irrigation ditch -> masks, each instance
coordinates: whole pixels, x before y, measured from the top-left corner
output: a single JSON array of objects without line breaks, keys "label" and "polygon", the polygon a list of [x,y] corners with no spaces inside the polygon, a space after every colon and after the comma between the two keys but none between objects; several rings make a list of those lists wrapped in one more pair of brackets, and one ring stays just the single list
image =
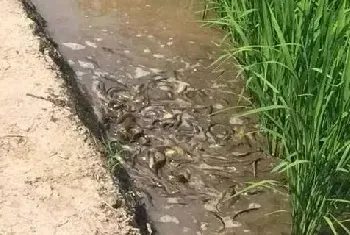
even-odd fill
[{"label": "irrigation ditch", "polygon": [[[256,118],[236,118],[234,114],[245,109],[248,104],[244,96],[244,83],[234,78],[237,74],[230,64],[224,64],[215,70],[210,66],[220,53],[220,49],[213,41],[220,41],[221,35],[213,29],[202,29],[189,15],[193,13],[193,9],[181,1],[175,4],[170,1],[135,2],[132,7],[128,1],[96,1],[95,6],[87,1],[39,1],[21,0],[25,10],[34,23],[34,33],[40,37],[42,53],[48,53],[60,69],[65,80],[73,103],[71,107],[99,141],[99,146],[105,146],[106,161],[110,166],[116,185],[125,198],[125,204],[134,216],[135,225],[145,234],[289,234],[290,224],[288,197],[283,188],[249,187],[249,182],[272,182],[280,180],[280,176],[269,173],[275,162],[262,149],[262,139],[257,133]],[[182,20],[178,19],[179,15],[184,16]]]}]

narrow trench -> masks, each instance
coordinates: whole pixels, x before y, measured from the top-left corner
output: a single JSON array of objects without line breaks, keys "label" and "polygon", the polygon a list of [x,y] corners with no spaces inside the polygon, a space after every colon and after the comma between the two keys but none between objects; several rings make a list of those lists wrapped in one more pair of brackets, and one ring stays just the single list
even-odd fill
[{"label": "narrow trench", "polygon": [[274,161],[261,152],[261,137],[257,136],[254,118],[236,118],[235,114],[242,109],[230,109],[247,105],[242,96],[243,83],[238,78],[233,64],[224,64],[215,69],[210,65],[222,52],[217,45],[223,35],[213,29],[200,27],[194,12],[202,8],[199,1],[162,1],[158,0],[138,1],[114,0],[109,1],[65,0],[59,1],[21,0],[28,15],[36,24],[35,33],[41,37],[41,51],[47,51],[62,71],[74,103],[73,107],[85,125],[100,139],[104,136],[111,143],[117,143],[121,146],[118,150],[124,162],[114,169],[115,181],[124,196],[129,209],[135,216],[135,221],[145,234],[196,234],[290,234],[289,213],[277,213],[288,210],[288,201],[286,196],[264,188],[256,188],[243,193],[238,193],[247,186],[247,182],[279,178],[269,173]]}]

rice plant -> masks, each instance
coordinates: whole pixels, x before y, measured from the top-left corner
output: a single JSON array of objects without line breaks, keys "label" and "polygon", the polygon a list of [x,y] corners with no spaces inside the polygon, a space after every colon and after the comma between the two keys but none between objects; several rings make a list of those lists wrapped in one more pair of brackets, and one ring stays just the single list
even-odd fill
[{"label": "rice plant", "polygon": [[124,158],[125,156],[124,155],[125,153],[120,142],[116,141],[110,141],[104,140],[103,142],[104,146],[105,154],[107,158],[107,167],[113,174],[117,166],[125,164]]},{"label": "rice plant", "polygon": [[345,232],[350,235],[349,229],[341,223],[349,219],[350,203],[350,41],[350,0],[214,0],[211,4],[217,12],[217,18],[206,21],[218,26],[228,31],[226,37],[233,45],[221,59],[235,58],[241,66],[242,72],[247,81],[247,85],[256,105],[255,110],[259,112],[261,125],[269,141],[269,150],[272,155],[280,157],[283,161],[274,169],[287,175],[289,187],[293,222],[291,230],[293,235],[317,235],[326,225],[334,233]]}]

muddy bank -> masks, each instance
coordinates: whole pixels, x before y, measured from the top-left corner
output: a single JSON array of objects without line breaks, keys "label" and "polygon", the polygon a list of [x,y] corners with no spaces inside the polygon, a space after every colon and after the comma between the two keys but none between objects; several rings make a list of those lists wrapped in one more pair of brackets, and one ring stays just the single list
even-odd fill
[{"label": "muddy bank", "polygon": [[[80,86],[77,81],[76,75],[65,59],[58,50],[58,46],[52,39],[47,31],[46,22],[37,11],[35,6],[30,1],[22,0],[23,8],[31,20],[35,23],[32,25],[34,34],[39,36],[39,47],[41,53],[48,54],[60,71],[60,76],[64,78],[66,87],[68,92],[67,94],[70,98],[67,103],[73,113],[77,115],[82,122],[89,130],[93,134],[92,138],[97,137],[97,139],[102,140],[102,136],[101,127],[93,111],[92,103],[83,93]],[[128,214],[134,217],[133,221],[133,225],[140,228],[142,233],[147,233],[147,227],[148,221],[147,216],[134,191],[132,184],[130,184],[129,176],[124,169],[120,168],[120,172],[119,177],[124,178],[124,183],[119,185],[124,197]],[[98,143],[103,153],[104,151],[102,143]]]},{"label": "muddy bank", "polygon": [[262,153],[255,125],[256,121],[251,118],[241,119],[233,117],[249,103],[244,95],[243,87],[231,65],[223,65],[215,70],[210,66],[220,53],[217,44],[222,36],[215,30],[201,27],[195,22],[194,11],[201,9],[201,5],[193,1],[89,1],[85,0],[77,1],[64,0],[59,2],[35,0],[35,4],[48,23],[48,32],[57,44],[59,50],[72,69],[70,74],[79,98],[85,98],[87,112],[83,115],[98,136],[100,128],[109,140],[118,144],[117,150],[123,159],[116,171],[116,180],[124,191],[129,205],[138,216],[137,220],[146,231],[150,230],[147,225],[148,216],[154,226],[153,233],[169,234],[280,234],[289,232],[289,217],[284,211],[287,207],[286,197],[266,189],[256,189],[243,193],[239,193],[246,185],[246,181],[257,181],[263,179],[275,179],[269,172],[273,162]]}]

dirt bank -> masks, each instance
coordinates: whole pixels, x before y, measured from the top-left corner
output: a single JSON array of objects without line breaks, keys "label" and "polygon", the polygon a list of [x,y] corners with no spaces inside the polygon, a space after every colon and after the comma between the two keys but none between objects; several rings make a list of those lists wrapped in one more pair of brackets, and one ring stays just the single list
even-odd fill
[{"label": "dirt bank", "polygon": [[101,159],[92,146],[89,139],[87,130],[81,125],[76,117],[71,113],[62,80],[56,74],[53,64],[49,58],[39,54],[39,40],[33,36],[30,26],[31,22],[25,15],[19,2],[15,0],[0,0],[0,22],[0,37],[1,41],[0,50],[0,126],[0,187],[1,191],[0,212],[0,234],[134,234],[133,229],[129,226],[130,220],[123,208],[116,209],[112,207],[119,201],[111,180],[103,166]]}]

